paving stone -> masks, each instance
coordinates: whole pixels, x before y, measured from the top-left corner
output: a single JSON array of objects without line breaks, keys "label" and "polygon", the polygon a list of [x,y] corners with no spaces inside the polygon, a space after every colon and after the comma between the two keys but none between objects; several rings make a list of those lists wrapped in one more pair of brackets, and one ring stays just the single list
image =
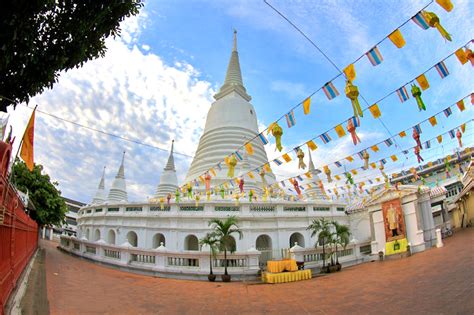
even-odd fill
[{"label": "paving stone", "polygon": [[258,285],[238,282],[224,283],[167,279],[129,273],[90,262],[64,253],[56,249],[57,243],[46,241],[40,242],[46,251],[46,272],[48,300],[51,314],[244,314],[260,314],[264,313],[287,314],[389,314],[474,314],[474,228],[459,232],[445,240],[445,247],[431,249],[408,258],[368,263],[344,269],[340,272],[306,281],[275,285],[267,284]]}]

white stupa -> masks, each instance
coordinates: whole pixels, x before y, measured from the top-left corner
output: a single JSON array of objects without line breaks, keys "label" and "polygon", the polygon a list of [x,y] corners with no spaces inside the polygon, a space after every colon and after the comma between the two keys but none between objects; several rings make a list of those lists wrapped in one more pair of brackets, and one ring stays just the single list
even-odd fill
[{"label": "white stupa", "polygon": [[128,198],[126,188],[126,184],[124,170],[124,162],[125,152],[124,150],[122,160],[117,174],[113,182],[110,190],[108,195],[107,202],[111,203],[126,202],[128,201]]},{"label": "white stupa", "polygon": [[311,187],[306,189],[305,194],[310,198],[308,199],[317,200],[323,200],[327,199],[319,187],[317,183],[320,181],[319,175],[321,171],[316,169],[313,162],[311,153],[309,147],[308,150],[308,154],[309,158],[308,167],[308,171],[311,175],[313,177],[307,181],[310,182]]},{"label": "white stupa", "polygon": [[[258,130],[257,117],[254,107],[248,102],[252,99],[247,93],[243,83],[238,54],[236,33],[234,30],[234,43],[224,83],[218,93],[214,96],[215,100],[208,113],[203,134],[200,139],[198,147],[184,182],[192,182],[211,168],[215,170],[217,176],[212,178],[211,183],[213,187],[220,184],[229,179],[227,175],[228,169],[222,158],[231,154],[241,147],[245,142],[259,134]],[[252,142],[254,154],[248,156],[249,170],[252,170],[268,162],[268,158],[263,145],[257,137]],[[271,184],[276,180],[274,174],[268,172],[266,180]],[[258,185],[262,186],[261,179],[258,175],[254,177]],[[240,168],[241,160],[235,168],[236,177]],[[221,170],[215,167],[221,161]],[[243,154],[243,148],[239,152]]]},{"label": "white stupa", "polygon": [[174,139],[172,143],[169,157],[166,165],[161,175],[159,184],[157,187],[154,198],[165,197],[169,194],[173,195],[178,188],[178,184],[175,166],[174,161],[173,151],[174,147]]},{"label": "white stupa", "polygon": [[105,165],[103,171],[97,191],[92,201],[92,204],[100,204],[104,203],[106,199],[105,186]]}]

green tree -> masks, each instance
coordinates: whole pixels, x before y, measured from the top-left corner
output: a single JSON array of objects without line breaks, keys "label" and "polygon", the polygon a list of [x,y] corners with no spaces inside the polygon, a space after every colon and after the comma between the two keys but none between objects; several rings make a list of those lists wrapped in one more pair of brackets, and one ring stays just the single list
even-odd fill
[{"label": "green tree", "polygon": [[331,223],[330,221],[323,218],[318,219],[314,219],[311,224],[307,228],[307,230],[312,230],[311,237],[317,236],[317,240],[315,244],[315,248],[319,244],[321,244],[323,248],[323,270],[325,266],[326,257],[325,246],[332,242],[332,233],[330,229]]},{"label": "green tree", "polygon": [[219,241],[219,249],[224,251],[224,258],[225,270],[224,274],[228,276],[227,266],[228,268],[227,255],[227,251],[234,252],[235,250],[234,243],[232,238],[232,234],[238,234],[240,239],[242,239],[243,234],[237,225],[238,221],[237,217],[231,216],[224,220],[216,219],[212,219],[209,223],[213,230],[213,233]]},{"label": "green tree", "polygon": [[56,81],[60,71],[80,67],[87,61],[104,56],[106,50],[105,39],[110,36],[114,37],[120,35],[119,23],[127,17],[137,14],[143,5],[141,0],[35,0],[7,0],[2,2],[0,14],[0,95],[5,97],[0,99],[0,110],[5,111],[8,105],[15,104],[28,101],[30,97],[42,92],[46,88],[51,88]]},{"label": "green tree", "polygon": [[332,223],[333,227],[334,225],[335,231],[333,234],[334,242],[335,246],[336,264],[338,264],[339,263],[338,258],[338,245],[340,245],[344,250],[349,243],[350,234],[351,235],[349,227],[345,225],[343,225],[336,221],[333,221]]},{"label": "green tree", "polygon": [[210,275],[213,275],[212,264],[212,258],[215,257],[218,250],[218,245],[219,241],[213,233],[207,233],[205,237],[199,240],[199,242],[201,246],[206,245],[209,247],[210,251]]},{"label": "green tree", "polygon": [[39,225],[60,225],[64,223],[67,207],[64,201],[61,197],[61,192],[57,189],[58,183],[56,182],[51,182],[50,176],[44,173],[42,165],[35,164],[34,168],[32,172],[29,171],[24,162],[17,159],[12,169],[12,182],[20,191],[27,192],[36,209],[36,215],[33,217]]}]

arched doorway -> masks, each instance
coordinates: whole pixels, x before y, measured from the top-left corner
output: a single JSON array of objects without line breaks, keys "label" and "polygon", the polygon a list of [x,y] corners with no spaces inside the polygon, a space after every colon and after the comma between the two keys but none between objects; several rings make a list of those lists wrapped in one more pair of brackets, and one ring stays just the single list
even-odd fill
[{"label": "arched doorway", "polygon": [[198,251],[199,249],[199,245],[198,238],[194,235],[187,235],[184,242],[184,250]]},{"label": "arched doorway", "polygon": [[131,231],[127,233],[127,240],[133,247],[137,247],[138,242],[138,238],[136,233],[133,231]]},{"label": "arched doorway", "polygon": [[272,248],[272,242],[271,238],[267,235],[261,235],[257,237],[256,242],[256,249],[260,251],[265,250],[271,250]]},{"label": "arched doorway", "polygon": [[163,242],[163,246],[166,246],[165,236],[164,235],[160,233],[156,233],[153,237],[153,241],[152,248],[158,248]]},{"label": "arched doorway", "polygon": [[94,235],[94,241],[96,241],[100,240],[100,230],[98,229],[96,229]]},{"label": "arched doorway", "polygon": [[299,247],[300,246],[304,248],[305,247],[305,243],[304,236],[300,233],[296,232],[292,234],[291,235],[289,240],[290,244],[290,248],[296,245],[294,244],[297,243]]},{"label": "arched doorway", "polygon": [[108,233],[107,242],[112,245],[115,245],[116,241],[116,237],[115,232],[114,230],[110,229]]}]

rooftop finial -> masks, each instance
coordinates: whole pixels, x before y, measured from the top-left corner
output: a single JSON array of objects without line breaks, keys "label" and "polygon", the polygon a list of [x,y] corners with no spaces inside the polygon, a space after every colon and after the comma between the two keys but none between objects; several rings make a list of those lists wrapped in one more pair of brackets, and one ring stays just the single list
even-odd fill
[{"label": "rooftop finial", "polygon": [[233,45],[233,51],[237,51],[237,32],[234,28],[234,32]]}]

